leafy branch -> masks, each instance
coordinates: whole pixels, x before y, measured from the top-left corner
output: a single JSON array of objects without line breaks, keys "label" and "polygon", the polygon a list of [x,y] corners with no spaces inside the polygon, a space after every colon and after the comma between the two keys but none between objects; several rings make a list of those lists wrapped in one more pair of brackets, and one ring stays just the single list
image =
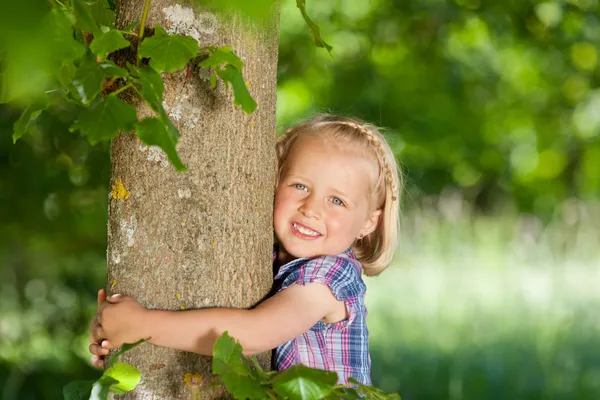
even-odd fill
[{"label": "leafy branch", "polygon": [[117,360],[121,355],[145,342],[145,340],[141,340],[133,344],[126,344],[122,346],[120,351],[108,357],[106,361],[110,366],[97,381],[73,381],[67,384],[63,389],[63,395],[65,400],[107,400],[110,393],[116,394],[120,395],[135,389],[141,378],[141,372],[136,368],[126,363],[112,363],[113,359]]},{"label": "leafy branch", "polygon": [[[161,73],[170,73],[187,67],[192,59],[202,56],[201,67],[214,69],[211,85],[215,88],[217,76],[233,88],[234,103],[247,113],[252,113],[257,107],[247,88],[242,74],[243,62],[233,52],[230,47],[207,47],[200,49],[197,41],[190,37],[167,33],[160,25],[156,25],[152,36],[144,36],[150,0],[145,1],[138,34],[132,32],[137,23],[120,30],[114,27],[114,13],[110,9],[108,0],[98,0],[92,3],[83,0],[55,1],[45,16],[46,30],[40,33],[40,39],[52,49],[61,49],[55,58],[50,51],[40,65],[51,66],[43,72],[49,77],[50,87],[44,86],[28,89],[27,93],[8,87],[7,92],[0,98],[0,102],[14,101],[26,95],[32,100],[14,125],[13,142],[17,141],[29,132],[43,113],[54,113],[67,107],[74,112],[70,131],[80,131],[92,144],[112,139],[124,131],[134,131],[144,144],[161,147],[176,170],[183,171],[186,167],[179,157],[176,148],[180,133],[170,119],[163,105],[164,82]],[[138,120],[135,107],[121,98],[125,92],[141,98],[156,114],[152,117]],[[130,37],[139,44],[135,49],[135,62],[118,65],[113,61],[115,53],[131,47]],[[8,55],[9,69],[12,58]],[[51,37],[45,39],[41,34]]]},{"label": "leafy branch", "polygon": [[[337,374],[333,372],[310,368],[301,364],[296,365],[284,371],[276,372],[264,371],[254,356],[251,360],[243,356],[241,344],[225,332],[216,342],[213,349],[212,371],[215,375],[215,379],[204,382],[200,376],[195,374],[186,374],[185,381],[192,393],[192,398],[197,398],[200,392],[224,385],[235,399],[287,399],[291,400],[348,399],[400,400],[399,394],[388,394],[374,387],[361,384],[351,378],[349,385],[337,385]],[[79,381],[69,383],[63,390],[65,400],[106,400],[108,393],[122,394],[135,388],[141,377],[141,373],[134,367],[124,363],[118,363],[106,370],[98,381]],[[144,342],[144,340],[132,345],[125,345],[113,357],[117,357]]]},{"label": "leafy branch", "polygon": [[[243,62],[228,46],[199,48],[196,39],[175,34],[169,34],[159,25],[154,26],[153,36],[146,36],[146,23],[151,0],[145,0],[140,24],[134,23],[122,29],[115,29],[115,15],[107,0],[49,0],[50,5],[39,24],[32,26],[23,42],[7,41],[0,49],[0,102],[27,106],[13,126],[12,141],[16,142],[48,120],[46,116],[65,115],[64,110],[68,110],[68,120],[72,121],[70,131],[79,131],[92,144],[110,140],[124,131],[134,131],[144,144],[161,147],[176,170],[183,171],[186,167],[179,157],[176,148],[180,134],[170,119],[163,105],[164,86],[162,73],[169,73],[193,66],[210,69],[210,81],[212,89],[216,86],[218,78],[233,89],[233,102],[246,113],[253,113],[258,106],[249,91],[242,74]],[[331,47],[321,39],[319,28],[306,14],[305,0],[295,1],[312,33],[316,45],[331,51]],[[137,96],[147,103],[154,112],[154,116],[140,121],[132,104],[122,99]],[[123,61],[117,64],[113,60],[122,58],[134,52],[129,64]]]},{"label": "leafy branch", "polygon": [[296,4],[301,13],[313,36],[313,39],[316,46],[321,48],[325,48],[331,56],[331,51],[333,48],[322,39],[319,26],[311,20],[306,11],[306,7],[305,0],[296,0]]}]

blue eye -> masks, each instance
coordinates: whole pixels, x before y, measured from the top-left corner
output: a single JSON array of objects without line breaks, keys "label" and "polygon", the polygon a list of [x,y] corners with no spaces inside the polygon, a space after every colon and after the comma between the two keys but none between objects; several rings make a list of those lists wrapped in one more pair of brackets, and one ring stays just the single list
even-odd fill
[{"label": "blue eye", "polygon": [[332,203],[339,206],[344,206],[344,202],[340,199],[336,197],[333,197],[331,200]]},{"label": "blue eye", "polygon": [[294,184],[294,188],[295,187],[300,190],[307,191],[308,189],[305,185],[301,184]]}]

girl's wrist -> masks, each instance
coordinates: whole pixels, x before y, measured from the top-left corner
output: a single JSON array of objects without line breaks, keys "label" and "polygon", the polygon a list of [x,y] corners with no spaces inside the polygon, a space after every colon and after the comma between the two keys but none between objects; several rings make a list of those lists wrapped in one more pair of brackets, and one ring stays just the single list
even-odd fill
[{"label": "girl's wrist", "polygon": [[145,340],[149,339],[152,335],[153,320],[155,316],[155,310],[150,310],[145,308],[142,308],[137,330],[137,336],[139,336],[139,340]]}]

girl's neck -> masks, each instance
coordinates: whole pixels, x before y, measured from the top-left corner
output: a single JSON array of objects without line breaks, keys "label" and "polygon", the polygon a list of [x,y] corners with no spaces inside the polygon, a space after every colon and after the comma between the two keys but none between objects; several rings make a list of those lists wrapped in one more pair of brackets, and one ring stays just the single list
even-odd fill
[{"label": "girl's neck", "polygon": [[277,268],[278,268],[296,259],[297,258],[290,254],[283,248],[280,244],[277,253],[277,259],[275,263],[276,263]]}]

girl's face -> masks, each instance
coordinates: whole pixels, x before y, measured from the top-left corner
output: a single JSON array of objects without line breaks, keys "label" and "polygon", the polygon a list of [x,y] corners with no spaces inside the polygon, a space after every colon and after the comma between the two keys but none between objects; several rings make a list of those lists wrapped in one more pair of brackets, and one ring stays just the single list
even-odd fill
[{"label": "girl's face", "polygon": [[297,258],[312,257],[327,255],[337,255],[348,249],[361,234],[365,236],[375,230],[381,211],[369,209],[369,197],[376,166],[374,161],[355,152],[344,151],[337,146],[329,144],[321,138],[309,137],[300,140],[294,144],[282,169],[275,195],[274,216],[274,230],[281,244],[289,254]]}]

